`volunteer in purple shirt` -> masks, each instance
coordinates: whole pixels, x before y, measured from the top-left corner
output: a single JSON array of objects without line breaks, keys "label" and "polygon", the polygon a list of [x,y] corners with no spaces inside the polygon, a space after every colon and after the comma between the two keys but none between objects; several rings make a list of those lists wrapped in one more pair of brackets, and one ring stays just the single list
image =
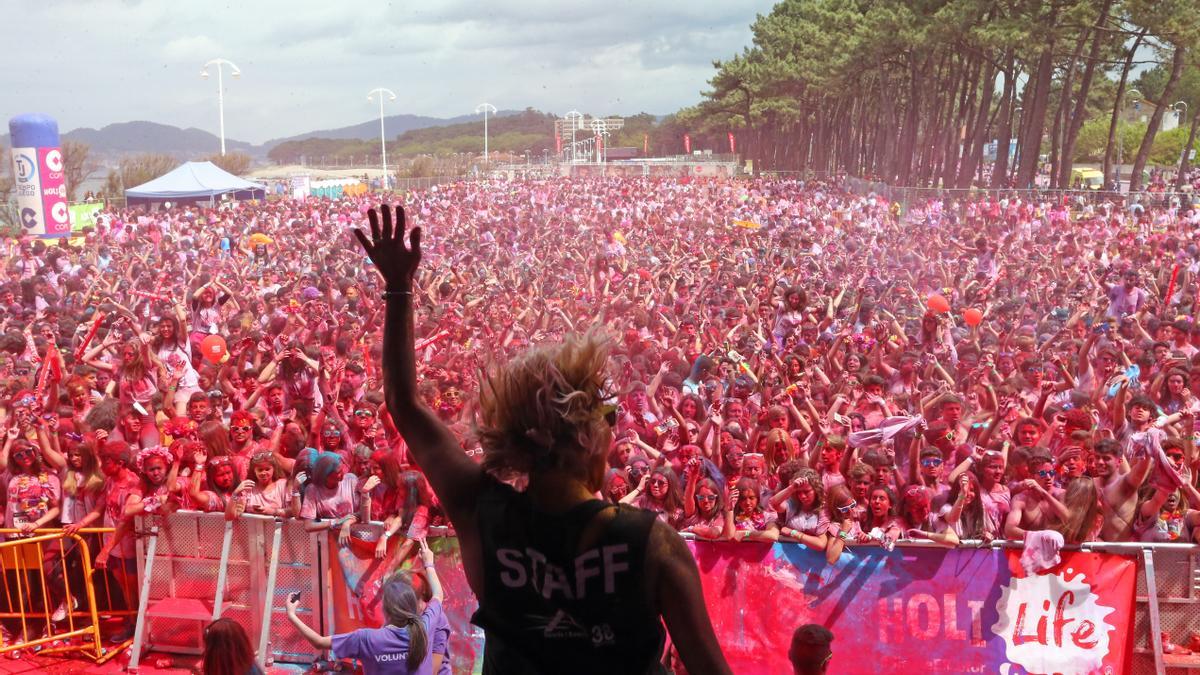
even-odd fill
[{"label": "volunteer in purple shirt", "polygon": [[384,613],[388,623],[379,629],[362,629],[330,637],[320,635],[296,615],[299,604],[298,593],[288,598],[287,605],[288,618],[310,644],[321,650],[332,650],[338,659],[358,659],[362,664],[365,675],[434,675],[441,663],[435,664],[432,636],[439,625],[445,623],[442,605],[443,591],[435,570],[433,554],[424,540],[420,540],[420,555],[432,596],[428,603],[421,600],[408,575],[395,573],[385,581],[382,591]]}]

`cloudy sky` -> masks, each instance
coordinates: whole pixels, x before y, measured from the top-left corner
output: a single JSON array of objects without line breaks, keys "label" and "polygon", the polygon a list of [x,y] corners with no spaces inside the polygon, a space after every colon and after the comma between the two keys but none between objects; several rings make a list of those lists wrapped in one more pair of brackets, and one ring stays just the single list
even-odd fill
[{"label": "cloudy sky", "polygon": [[62,131],[141,119],[217,132],[216,81],[200,79],[201,64],[218,56],[235,62],[243,72],[240,79],[226,78],[226,137],[256,143],[309,130],[342,126],[372,119],[378,109],[366,100],[366,91],[384,85],[399,94],[386,111],[446,117],[469,113],[483,100],[503,109],[531,107],[560,114],[573,108],[592,114],[668,113],[697,101],[713,72],[711,60],[729,58],[751,42],[750,23],[774,4],[769,0],[610,0],[606,2],[421,0],[406,2],[212,1],[58,0],[26,3],[0,27],[0,41],[9,59],[0,73],[0,114],[6,120],[16,113],[41,112],[57,117]]}]

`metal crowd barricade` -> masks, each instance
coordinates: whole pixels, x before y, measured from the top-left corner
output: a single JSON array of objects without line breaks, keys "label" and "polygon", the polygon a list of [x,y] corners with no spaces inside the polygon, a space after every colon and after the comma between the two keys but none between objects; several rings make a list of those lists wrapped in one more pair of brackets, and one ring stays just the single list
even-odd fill
[{"label": "metal crowd barricade", "polygon": [[[335,633],[332,575],[340,574],[339,562],[330,557],[327,531],[308,532],[304,521],[246,515],[229,523],[222,514],[177,512],[143,534],[138,549],[143,592],[131,668],[136,668],[143,647],[169,653],[200,653],[203,626],[218,616],[230,616],[247,628],[262,667],[274,662],[309,664],[318,656],[286,619],[285,600],[291,593],[300,591],[305,621],[322,635]],[[1162,631],[1176,644],[1187,644],[1192,631],[1200,631],[1200,546],[1186,544],[1112,543],[1098,542],[1071,548],[1133,556],[1139,564],[1135,609],[1133,674],[1200,672],[1200,655],[1164,655],[1162,649]],[[99,654],[94,599],[89,595],[92,625],[29,644],[41,644],[70,635],[89,634]],[[381,524],[367,523],[352,527],[355,537],[373,541]],[[61,534],[0,544],[0,550],[62,538]],[[996,541],[992,542],[964,541],[961,546],[1022,547],[1022,542]],[[933,543],[901,541],[898,547],[937,547]],[[45,602],[35,615],[0,614],[0,617],[43,616]],[[445,536],[445,531],[431,532],[430,536]]]},{"label": "metal crowd barricade", "polygon": [[[323,532],[306,532],[303,521],[248,515],[229,522],[223,515],[181,511],[153,522],[139,522],[138,570],[141,581],[140,606],[129,668],[137,668],[144,651],[199,655],[202,651],[204,629],[211,621],[226,616],[246,627],[262,666],[270,662],[311,663],[314,659],[313,650],[286,620],[285,598],[297,590],[309,598],[322,598]],[[325,621],[309,621],[318,630],[325,630]]]},{"label": "metal crowd barricade", "polygon": [[[8,538],[21,533],[16,529],[0,529],[0,572],[0,600],[3,604],[0,619],[9,627],[20,632],[10,644],[0,638],[0,656],[29,648],[43,655],[66,653],[78,654],[98,664],[107,661],[120,652],[102,647],[98,601],[95,585],[92,551],[88,543],[88,535],[112,533],[112,528],[84,528],[68,535],[60,529],[41,529],[21,538]],[[108,584],[104,584],[108,600],[103,614],[115,613]],[[60,606],[62,611],[59,621],[53,617]]]}]

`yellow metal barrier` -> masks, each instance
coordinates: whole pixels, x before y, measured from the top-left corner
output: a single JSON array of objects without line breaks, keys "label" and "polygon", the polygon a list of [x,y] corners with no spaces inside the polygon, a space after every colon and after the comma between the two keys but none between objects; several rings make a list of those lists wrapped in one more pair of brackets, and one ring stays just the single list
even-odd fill
[{"label": "yellow metal barrier", "polygon": [[[113,528],[84,528],[70,535],[59,529],[41,529],[26,537],[0,540],[0,601],[3,605],[0,620],[10,634],[19,626],[20,635],[9,645],[0,634],[0,656],[19,650],[34,649],[41,655],[69,652],[78,653],[99,664],[113,658],[121,649],[105,649],[102,645],[91,554],[86,535],[113,533]],[[75,564],[83,585],[82,594],[72,593],[72,572],[70,562]],[[133,611],[112,611],[111,591],[107,582],[104,589],[109,596],[108,613],[128,615]],[[0,529],[0,538],[22,533],[15,529]],[[58,620],[54,620],[55,605],[65,609]],[[32,631],[37,631],[41,636],[31,640]],[[43,645],[55,645],[47,650]]]}]

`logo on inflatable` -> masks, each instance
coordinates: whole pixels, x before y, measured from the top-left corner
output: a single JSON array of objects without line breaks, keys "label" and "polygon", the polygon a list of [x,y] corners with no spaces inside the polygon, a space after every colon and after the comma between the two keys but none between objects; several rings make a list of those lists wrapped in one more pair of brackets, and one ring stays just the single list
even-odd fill
[{"label": "logo on inflatable", "polygon": [[58,223],[64,223],[68,222],[69,214],[67,206],[65,202],[56,202],[51,208],[51,214],[54,220]]},{"label": "logo on inflatable", "polygon": [[[1098,604],[1096,596],[1081,574],[1072,575],[1074,570],[1068,569],[1062,573],[1010,579],[997,604],[998,618],[991,630],[1006,642],[1006,658],[1029,673],[1059,673],[1069,675],[1103,672],[1102,664],[1109,651],[1109,633],[1116,629],[1105,620],[1115,609]],[[1007,674],[1009,668],[1007,663],[1000,671]]]},{"label": "logo on inflatable", "polygon": [[63,169],[63,158],[60,150],[56,149],[52,149],[45,156],[45,164],[52,172],[61,172]]},{"label": "logo on inflatable", "polygon": [[36,164],[30,156],[25,154],[16,154],[14,160],[15,173],[18,182],[28,182],[33,180],[36,174]]}]

